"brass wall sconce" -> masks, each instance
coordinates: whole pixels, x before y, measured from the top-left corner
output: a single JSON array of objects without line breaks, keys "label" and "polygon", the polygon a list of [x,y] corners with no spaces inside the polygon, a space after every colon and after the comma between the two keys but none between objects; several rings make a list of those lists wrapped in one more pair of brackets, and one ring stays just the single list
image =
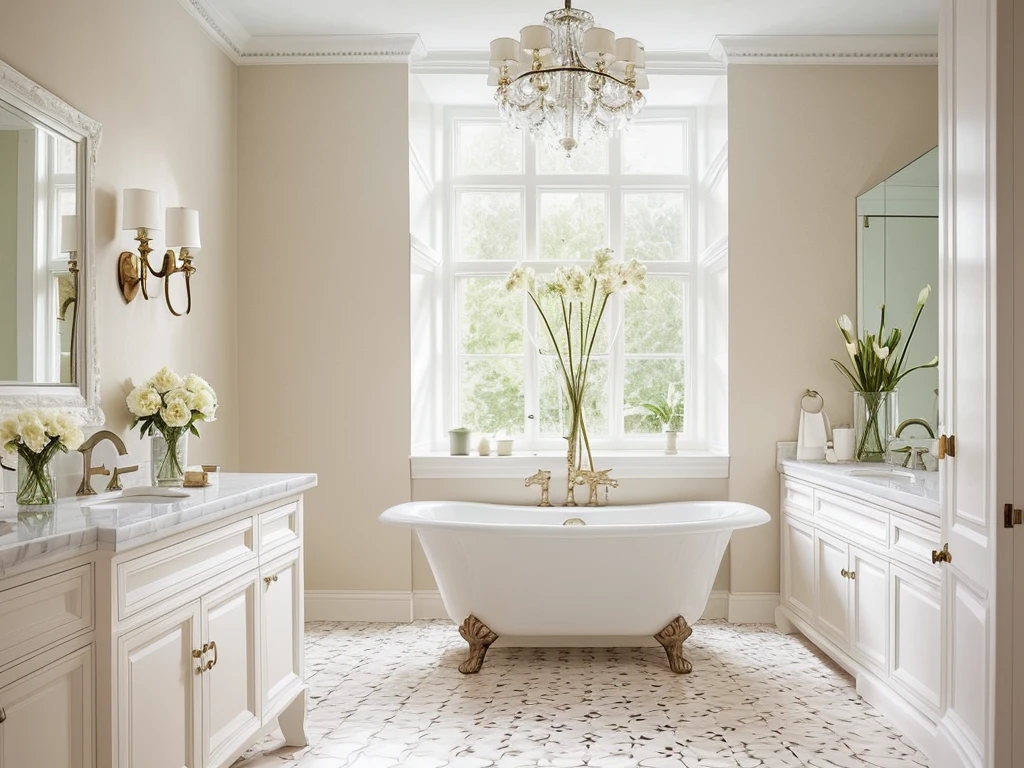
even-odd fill
[{"label": "brass wall sconce", "polygon": [[[126,189],[123,196],[122,217],[123,230],[136,230],[137,252],[125,251],[120,254],[118,262],[118,284],[126,303],[130,303],[141,289],[144,299],[151,299],[147,282],[148,276],[164,280],[165,301],[171,313],[178,317],[190,313],[192,302],[190,280],[196,270],[192,263],[194,257],[190,251],[201,248],[198,210],[178,207],[167,208],[162,222],[159,194],[153,191],[141,189]],[[170,295],[170,276],[183,273],[188,303],[184,312],[177,311],[173,306]],[[154,269],[150,261],[150,231],[159,231],[163,228],[167,247],[160,269]]]}]

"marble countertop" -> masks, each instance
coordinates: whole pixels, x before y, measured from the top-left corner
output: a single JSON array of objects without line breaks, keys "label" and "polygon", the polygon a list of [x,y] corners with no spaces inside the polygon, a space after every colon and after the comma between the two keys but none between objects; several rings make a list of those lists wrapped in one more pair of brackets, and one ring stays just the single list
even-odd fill
[{"label": "marble countertop", "polygon": [[14,509],[0,511],[0,578],[12,571],[50,564],[98,549],[123,551],[230,516],[241,507],[301,493],[314,488],[318,482],[316,474],[243,474],[219,473],[217,485],[197,489],[181,489],[189,497],[157,504],[132,502],[113,494],[77,499],[61,499],[53,512],[36,513]]},{"label": "marble countertop", "polygon": [[[779,471],[788,476],[830,486],[838,489],[874,497],[877,503],[894,502],[938,517],[941,513],[940,492],[940,472],[910,470],[886,464],[852,463],[829,464],[824,462],[802,461],[782,458],[779,462]],[[850,473],[877,470],[885,471],[891,469],[901,473],[909,473],[913,478],[897,478]]]}]

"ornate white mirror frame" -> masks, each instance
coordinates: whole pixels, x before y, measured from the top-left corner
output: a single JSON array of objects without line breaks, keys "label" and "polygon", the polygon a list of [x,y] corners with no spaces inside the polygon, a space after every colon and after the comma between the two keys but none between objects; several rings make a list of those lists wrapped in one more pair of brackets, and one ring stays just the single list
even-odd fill
[{"label": "ornate white mirror frame", "polygon": [[104,424],[104,415],[100,405],[100,378],[96,339],[94,232],[94,198],[96,154],[100,143],[102,126],[0,60],[0,100],[15,107],[50,129],[69,138],[77,144],[78,210],[80,224],[79,265],[79,331],[74,339],[79,362],[77,380],[74,384],[0,384],[0,413],[26,408],[45,407],[77,412],[87,426]]}]

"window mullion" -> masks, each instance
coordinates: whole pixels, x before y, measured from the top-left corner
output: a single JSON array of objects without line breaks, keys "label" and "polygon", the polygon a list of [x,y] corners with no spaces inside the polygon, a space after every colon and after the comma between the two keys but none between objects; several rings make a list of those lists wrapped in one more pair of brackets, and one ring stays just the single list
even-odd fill
[{"label": "window mullion", "polygon": [[[623,412],[624,390],[624,343],[623,339],[624,309],[624,297],[620,294],[610,303],[612,309],[609,328],[615,335],[609,354],[608,374],[609,382],[609,436],[614,445],[624,438],[624,419]],[[614,249],[619,259],[624,258],[624,242],[622,158],[622,140],[620,134],[616,134],[609,140],[609,198],[610,246]]]}]

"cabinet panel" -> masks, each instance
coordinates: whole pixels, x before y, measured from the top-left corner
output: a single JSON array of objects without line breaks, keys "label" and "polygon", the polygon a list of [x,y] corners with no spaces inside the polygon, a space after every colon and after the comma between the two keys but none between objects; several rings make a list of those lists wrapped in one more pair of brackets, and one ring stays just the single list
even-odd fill
[{"label": "cabinet panel", "polygon": [[84,565],[69,571],[40,579],[0,592],[0,667],[91,628],[93,624],[92,583],[92,565]]},{"label": "cabinet panel", "polygon": [[849,553],[847,543],[816,530],[815,535],[817,603],[817,617],[820,627],[831,635],[845,650],[848,639],[849,603],[849,579],[842,574],[849,567]]},{"label": "cabinet panel", "polygon": [[281,507],[264,512],[259,515],[259,527],[260,550],[261,554],[280,547],[298,543],[300,538],[299,523],[299,502],[293,502]]},{"label": "cabinet panel", "polygon": [[782,483],[782,505],[784,511],[811,516],[813,512],[813,491],[811,487],[784,477]]},{"label": "cabinet panel", "polygon": [[195,602],[118,640],[118,704],[119,768],[201,768],[201,699],[198,688],[201,677],[196,670],[201,661],[193,658],[193,649],[200,648],[200,602]]},{"label": "cabinet panel", "polygon": [[207,765],[217,765],[228,760],[237,749],[245,746],[245,741],[259,730],[261,723],[258,652],[257,643],[259,622],[258,587],[258,572],[253,572],[202,600],[203,630],[204,641],[215,645],[215,649],[205,655],[205,663],[213,662],[213,666],[202,674],[204,689],[204,706]]},{"label": "cabinet panel", "polygon": [[94,767],[92,670],[93,662],[92,645],[28,674],[0,690],[0,708],[4,716],[0,729],[0,768],[90,768]]},{"label": "cabinet panel", "polygon": [[783,516],[782,526],[783,544],[783,561],[784,565],[783,580],[784,598],[789,607],[810,618],[814,616],[814,585],[815,581],[814,560],[814,535],[811,527],[793,520],[787,515]]},{"label": "cabinet panel", "polygon": [[851,650],[859,660],[875,665],[883,672],[887,671],[889,603],[889,584],[888,563],[883,559],[851,547],[850,560],[850,585],[852,589]]},{"label": "cabinet panel", "polygon": [[[893,565],[891,585],[891,678],[935,708],[941,706],[941,682],[942,674],[941,651],[941,595],[939,583],[924,579],[908,570]],[[968,653],[978,652],[977,648],[968,647]]]},{"label": "cabinet panel", "polygon": [[263,632],[263,704],[265,713],[270,713],[286,701],[302,684],[302,630],[300,554],[297,550],[261,569],[261,604]]}]

